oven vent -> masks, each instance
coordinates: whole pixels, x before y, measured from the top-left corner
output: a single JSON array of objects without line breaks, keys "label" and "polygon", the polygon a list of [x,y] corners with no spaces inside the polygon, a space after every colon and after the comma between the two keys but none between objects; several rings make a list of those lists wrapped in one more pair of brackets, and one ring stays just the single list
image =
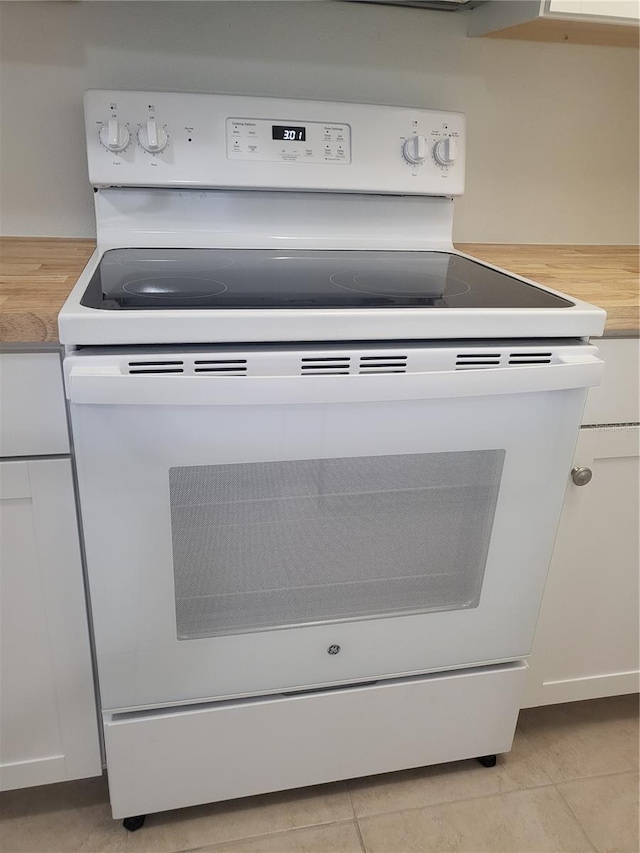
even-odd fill
[{"label": "oven vent", "polygon": [[351,360],[349,356],[335,356],[331,357],[309,357],[301,359],[300,368],[301,375],[344,375],[350,373],[350,366]]},{"label": "oven vent", "polygon": [[128,374],[157,374],[180,373],[184,373],[184,362],[180,360],[170,360],[141,361],[132,361],[128,362]]},{"label": "oven vent", "polygon": [[396,373],[405,373],[407,370],[407,355],[380,355],[378,356],[361,356],[359,364],[359,374],[365,374]]},{"label": "oven vent", "polygon": [[456,370],[475,369],[480,369],[500,366],[501,360],[501,353],[480,353],[461,353],[456,356]]},{"label": "oven vent", "polygon": [[523,365],[546,364],[550,364],[552,359],[552,352],[520,352],[518,353],[511,353],[509,356],[509,365]]},{"label": "oven vent", "polygon": [[194,373],[222,376],[247,376],[247,359],[209,359],[207,360],[194,360]]}]

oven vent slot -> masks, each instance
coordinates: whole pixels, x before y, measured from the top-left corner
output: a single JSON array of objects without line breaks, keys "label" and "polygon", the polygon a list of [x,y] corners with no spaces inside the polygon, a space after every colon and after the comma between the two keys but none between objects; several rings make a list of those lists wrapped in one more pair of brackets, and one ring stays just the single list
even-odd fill
[{"label": "oven vent slot", "polygon": [[499,353],[461,353],[456,356],[456,370],[475,369],[483,369],[500,366],[502,355]]},{"label": "oven vent slot", "polygon": [[184,362],[180,360],[162,360],[160,361],[134,361],[128,362],[128,371],[129,375],[138,374],[155,374],[184,373]]},{"label": "oven vent slot", "polygon": [[333,357],[302,357],[300,365],[300,371],[301,375],[311,376],[316,375],[349,375],[351,360],[349,356],[335,356]]},{"label": "oven vent slot", "polygon": [[208,359],[206,360],[194,360],[194,373],[223,376],[247,376],[247,359]]},{"label": "oven vent slot", "polygon": [[361,356],[359,363],[359,374],[365,374],[396,373],[405,373],[407,370],[407,355],[381,355],[379,356]]},{"label": "oven vent slot", "polygon": [[546,364],[550,364],[552,360],[552,352],[520,352],[518,353],[511,353],[509,356],[509,365],[525,365]]}]

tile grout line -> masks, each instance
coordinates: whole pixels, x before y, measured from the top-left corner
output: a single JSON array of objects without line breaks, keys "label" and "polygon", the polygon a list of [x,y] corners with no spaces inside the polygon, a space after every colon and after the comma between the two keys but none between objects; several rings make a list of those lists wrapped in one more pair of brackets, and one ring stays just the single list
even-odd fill
[{"label": "tile grout line", "polygon": [[600,779],[612,776],[630,774],[638,774],[640,767],[637,769],[628,769],[612,771],[603,773],[589,774],[581,776],[570,777],[565,779],[552,780],[554,784],[558,785],[587,780],[588,779]]},{"label": "tile grout line", "polygon": [[503,790],[480,794],[473,796],[468,796],[457,799],[444,800],[435,802],[426,803],[422,805],[374,812],[358,815],[354,810],[356,821],[362,818],[366,819],[383,815],[395,814],[452,804],[467,802],[484,799],[495,796],[505,796],[516,793],[543,789],[555,786],[555,782],[552,780],[542,784],[524,787],[518,787],[508,790]]},{"label": "tile grout line", "polygon": [[362,834],[357,814],[356,813],[351,792],[351,786],[350,784],[351,780],[347,780],[347,791],[351,805],[352,809],[354,822],[358,838],[362,853],[367,853]]},{"label": "tile grout line", "polygon": [[287,829],[280,829],[269,832],[263,832],[258,834],[227,839],[226,841],[215,841],[196,846],[174,851],[170,851],[170,853],[198,853],[198,851],[210,850],[214,853],[218,849],[224,846],[235,846],[249,842],[258,841],[262,839],[289,834],[302,831],[330,826],[346,825],[355,821],[349,818],[337,820],[291,827]]},{"label": "tile grout line", "polygon": [[362,853],[367,853],[367,851],[363,838],[359,822],[356,817],[354,823],[355,823],[356,831],[359,841]]},{"label": "tile grout line", "polygon": [[[563,802],[584,834],[593,849],[594,853],[600,853],[599,849],[578,817],[569,803],[563,795],[561,790],[559,789],[558,784],[564,784],[558,782],[555,786],[557,792]],[[615,775],[613,774],[602,774],[605,776]],[[584,777],[587,778],[598,778],[596,777]]]}]

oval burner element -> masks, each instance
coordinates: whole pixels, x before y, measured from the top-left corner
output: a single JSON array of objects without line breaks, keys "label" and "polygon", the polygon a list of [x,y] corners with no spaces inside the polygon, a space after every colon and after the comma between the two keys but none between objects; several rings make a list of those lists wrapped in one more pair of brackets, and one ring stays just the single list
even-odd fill
[{"label": "oval burner element", "polygon": [[378,268],[347,270],[333,274],[329,279],[332,283],[344,289],[379,296],[434,299],[456,296],[466,293],[470,290],[470,286],[464,282],[446,275],[423,270],[390,268],[389,271]]},{"label": "oval burner element", "polygon": [[180,277],[172,276],[168,277],[147,277],[128,281],[121,287],[125,292],[140,297],[163,300],[168,299],[180,301],[191,299],[200,299],[219,295],[227,290],[227,286],[222,282],[212,279],[184,276]]}]

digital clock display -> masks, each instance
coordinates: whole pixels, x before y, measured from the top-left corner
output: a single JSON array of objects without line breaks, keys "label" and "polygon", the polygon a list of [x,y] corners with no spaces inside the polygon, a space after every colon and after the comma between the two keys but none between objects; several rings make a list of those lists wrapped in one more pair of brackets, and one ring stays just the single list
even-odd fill
[{"label": "digital clock display", "polygon": [[276,140],[293,141],[306,141],[306,128],[298,126],[286,126],[274,125],[272,128],[272,139]]}]

